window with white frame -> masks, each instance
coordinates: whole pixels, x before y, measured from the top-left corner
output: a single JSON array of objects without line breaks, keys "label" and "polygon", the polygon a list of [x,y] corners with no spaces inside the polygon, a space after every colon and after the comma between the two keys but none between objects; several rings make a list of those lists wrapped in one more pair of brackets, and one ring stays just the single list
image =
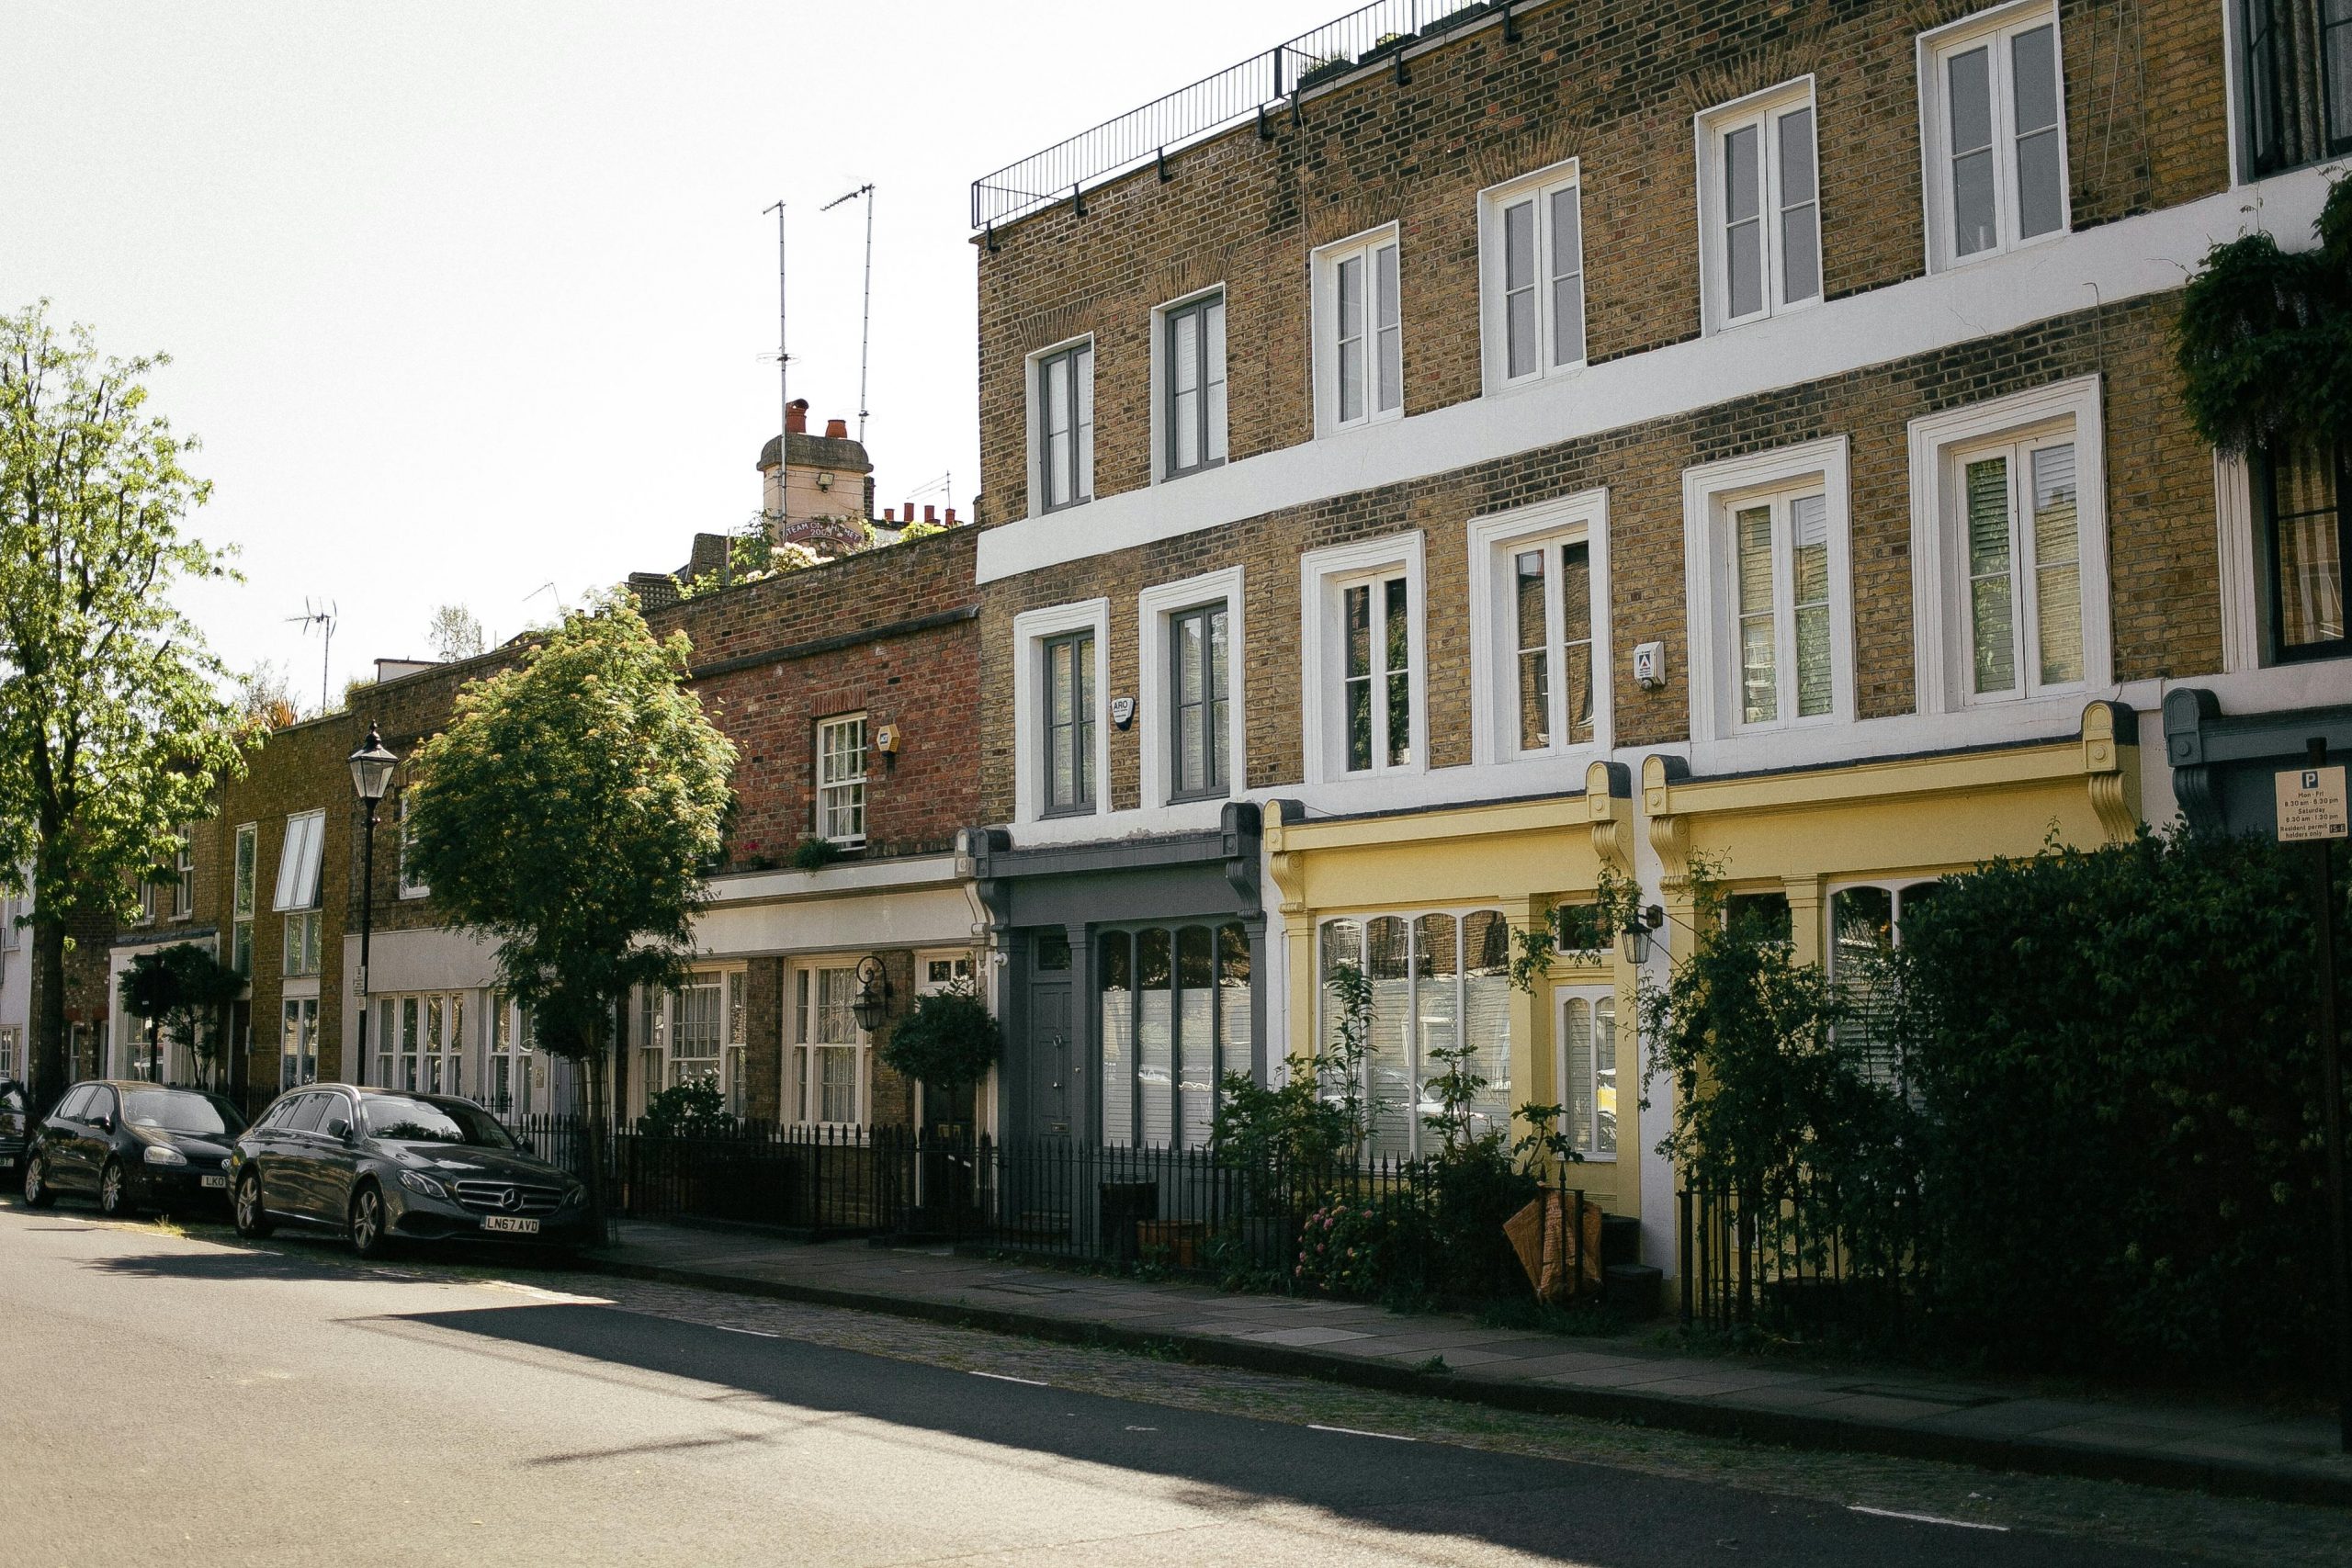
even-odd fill
[{"label": "window with white frame", "polygon": [[403,899],[416,899],[430,897],[430,886],[422,877],[415,862],[415,836],[411,818],[412,799],[408,790],[402,789],[396,807],[399,851],[398,887],[399,897]]},{"label": "window with white frame", "polygon": [[1014,618],[1015,811],[1020,822],[1092,814],[1100,808],[1101,783],[1107,766],[1104,663],[1110,617],[1108,601],[1099,599],[1021,612]]},{"label": "window with white frame", "polygon": [[[0,894],[0,952],[12,952],[21,948],[24,941],[24,920],[29,910],[29,892]],[[25,874],[29,882],[28,868]]]},{"label": "window with white frame", "polygon": [[2069,194],[2058,19],[2055,6],[2037,0],[2031,5],[2007,6],[1921,36],[1919,46],[1930,254],[1935,265],[1945,265],[2000,253],[2068,229]]},{"label": "window with white frame", "polygon": [[682,987],[673,991],[647,990],[639,993],[638,1099],[641,1110],[653,1094],[689,1083],[707,1082],[718,1089],[731,1115],[743,1115],[748,1110],[748,1018],[746,1003],[747,971],[739,965],[690,969]]},{"label": "window with white frame", "polygon": [[867,1037],[856,1023],[853,1009],[859,987],[854,964],[797,966],[795,972],[794,1040],[789,1115],[797,1122],[821,1124],[854,1124],[863,1122],[867,1099]]},{"label": "window with white frame", "polygon": [[1584,276],[1578,165],[1574,159],[1480,193],[1483,342],[1487,389],[1532,382],[1549,375],[1579,367],[1586,362]]},{"label": "window with white frame", "polygon": [[[1472,1136],[1507,1126],[1511,1091],[1510,939],[1506,918],[1498,908],[1333,919],[1323,921],[1318,931],[1318,1041],[1326,1053],[1338,1044],[1342,1029],[1362,1028],[1364,1046],[1362,1091],[1367,1110],[1370,1153],[1408,1158],[1425,1151],[1440,1135],[1424,1120],[1441,1110],[1434,1081],[1447,1071],[1449,1059],[1439,1053],[1467,1050],[1464,1069],[1486,1080],[1467,1102]],[[1369,1003],[1361,1018],[1350,1016],[1350,991],[1364,996]]]},{"label": "window with white frame", "polygon": [[288,976],[312,976],[322,973],[322,910],[289,911],[284,918],[284,941],[282,953],[282,975]]},{"label": "window with white frame", "polygon": [[1091,338],[1047,350],[1033,358],[1032,404],[1035,512],[1050,512],[1091,500],[1093,488],[1093,345]]},{"label": "window with white frame", "polygon": [[375,1085],[413,1092],[467,1094],[465,1066],[467,1052],[465,994],[460,991],[385,996],[376,998]]},{"label": "window with white frame", "polygon": [[285,829],[273,907],[278,912],[316,908],[320,901],[324,819],[323,809],[288,815]]},{"label": "window with white frame", "polygon": [[1422,602],[1423,536],[1417,532],[1366,543],[1310,552],[1302,558],[1302,608],[1305,645],[1306,716],[1310,781],[1419,769],[1425,744]]},{"label": "window with white frame", "polygon": [[314,998],[284,998],[282,1008],[280,1091],[316,1081],[318,1036],[319,1001]]},{"label": "window with white frame", "polygon": [[1868,1077],[1885,1084],[1898,1083],[1901,1075],[1897,1051],[1885,1015],[1892,999],[1885,994],[1887,955],[1903,942],[1905,923],[1939,892],[1941,882],[1932,879],[1899,879],[1833,888],[1827,901],[1829,977],[1846,998],[1852,1016],[1838,1027],[1846,1043],[1859,1046],[1860,1066]]},{"label": "window with white frame", "polygon": [[2352,151],[2352,6],[2340,0],[2231,0],[2237,53],[2234,88],[2238,97],[2242,173],[2250,179],[2309,164]]},{"label": "window with white frame", "polygon": [[863,845],[865,836],[865,795],[867,753],[867,718],[863,713],[821,719],[816,724],[816,835],[847,848]]},{"label": "window with white frame", "polygon": [[1618,1152],[1618,1068],[1614,1028],[1617,999],[1608,987],[1580,987],[1558,991],[1557,1063],[1563,1113],[1560,1131],[1587,1159],[1614,1159]]},{"label": "window with white frame", "polygon": [[1814,82],[1808,77],[1703,114],[1698,119],[1699,186],[1702,210],[1702,290],[1710,331],[1735,325],[1819,300],[1823,288]]},{"label": "window with white frame", "polygon": [[920,955],[916,987],[919,995],[927,995],[951,991],[971,992],[974,981],[973,956],[967,952],[923,953]]},{"label": "window with white frame", "polygon": [[1221,601],[1174,612],[1167,617],[1169,675],[1169,800],[1179,801],[1225,795],[1229,793],[1231,711],[1227,606]]},{"label": "window with white frame", "polygon": [[545,1100],[548,1081],[545,1059],[535,1049],[536,1038],[529,1013],[510,1002],[503,993],[492,992],[486,1010],[490,1031],[485,1045],[481,1103],[495,1114],[528,1116]]},{"label": "window with white frame", "polygon": [[1476,699],[1475,755],[1483,761],[1549,757],[1607,743],[1609,671],[1605,492],[1594,491],[1473,521],[1469,529],[1473,690]]},{"label": "window with white frame", "polygon": [[1686,566],[1692,640],[1691,676],[1694,739],[1704,739],[1849,719],[1854,713],[1848,449],[1842,436],[1686,469]]},{"label": "window with white frame", "polygon": [[2090,376],[1917,420],[1910,428],[1913,499],[1913,568],[1921,712],[1936,712],[2023,699],[2074,696],[2109,683],[2111,667],[2099,379]]},{"label": "window with white frame", "polygon": [[195,862],[191,828],[185,831],[175,853],[175,879],[172,890],[171,917],[175,922],[192,918],[195,907]]},{"label": "window with white frame", "polygon": [[1311,269],[1317,395],[1319,424],[1325,430],[1341,430],[1401,415],[1403,409],[1399,243],[1395,224],[1314,252]]},{"label": "window with white frame", "polygon": [[[17,1077],[21,1036],[21,1031],[14,1027],[0,1029],[0,1082],[12,1082]],[[11,1110],[22,1110],[21,1103],[0,1103],[0,1108]]]},{"label": "window with white frame", "polygon": [[235,831],[232,885],[231,963],[236,973],[249,978],[253,971],[253,926],[256,907],[258,823],[239,824]]},{"label": "window with white frame", "polygon": [[1222,464],[1227,457],[1226,309],[1221,288],[1159,311],[1159,350],[1162,367],[1159,403],[1162,424],[1160,472],[1167,479]]}]

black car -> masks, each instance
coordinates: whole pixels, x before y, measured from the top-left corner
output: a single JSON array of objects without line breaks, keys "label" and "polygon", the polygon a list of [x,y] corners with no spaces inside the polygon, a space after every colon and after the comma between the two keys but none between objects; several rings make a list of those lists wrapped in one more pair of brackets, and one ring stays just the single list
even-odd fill
[{"label": "black car", "polygon": [[281,1220],[345,1231],[361,1257],[379,1257],[400,1240],[493,1240],[565,1251],[589,1239],[586,1191],[570,1174],[527,1152],[482,1108],[465,1099],[338,1085],[311,1085],[279,1097],[235,1144],[230,1168],[236,1227],[246,1237],[266,1236]]},{"label": "black car", "polygon": [[44,1208],[62,1193],[93,1196],[107,1216],[124,1216],[148,1206],[178,1213],[224,1204],[230,1186],[225,1168],[232,1141],[244,1127],[243,1118],[230,1102],[203,1091],[165,1088],[138,1079],[82,1082],[71,1088],[32,1135],[25,1158],[23,1194],[28,1205]]},{"label": "black car", "polygon": [[12,1170],[21,1162],[25,1152],[28,1110],[26,1089],[14,1081],[0,1079],[0,1170]]}]

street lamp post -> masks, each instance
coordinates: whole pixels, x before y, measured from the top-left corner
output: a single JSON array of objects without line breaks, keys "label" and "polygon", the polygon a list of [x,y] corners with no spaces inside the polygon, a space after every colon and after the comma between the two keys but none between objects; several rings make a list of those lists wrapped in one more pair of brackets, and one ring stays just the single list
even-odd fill
[{"label": "street lamp post", "polygon": [[358,991],[357,1064],[351,1081],[358,1081],[365,1071],[368,1058],[369,1013],[369,967],[373,907],[373,834],[378,823],[378,810],[398,763],[398,758],[384,747],[372,721],[364,747],[351,754],[348,761],[355,789],[366,811]]}]

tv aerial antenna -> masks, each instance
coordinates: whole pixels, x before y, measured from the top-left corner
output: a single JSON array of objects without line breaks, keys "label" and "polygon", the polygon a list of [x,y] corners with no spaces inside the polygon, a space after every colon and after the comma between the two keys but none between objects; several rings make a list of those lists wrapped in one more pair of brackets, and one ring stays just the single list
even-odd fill
[{"label": "tv aerial antenna", "polygon": [[323,642],[322,666],[322,695],[320,708],[322,714],[328,712],[328,699],[332,641],[338,617],[336,605],[333,601],[323,606],[318,606],[306,597],[304,613],[300,615],[287,618],[288,624],[302,624],[306,637],[313,626],[323,629]]},{"label": "tv aerial antenna", "polygon": [[869,182],[846,193],[823,206],[819,211],[828,211],[862,197],[865,202],[864,299],[862,308],[860,379],[857,439],[863,446],[867,416],[867,374],[869,360],[874,185]]}]

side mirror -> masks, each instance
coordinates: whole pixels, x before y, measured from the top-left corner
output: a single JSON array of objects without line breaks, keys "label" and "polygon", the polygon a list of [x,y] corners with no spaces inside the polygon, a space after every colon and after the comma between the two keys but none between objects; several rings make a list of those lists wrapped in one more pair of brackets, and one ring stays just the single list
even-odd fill
[{"label": "side mirror", "polygon": [[326,1133],[330,1138],[342,1142],[348,1143],[353,1141],[353,1125],[349,1121],[337,1117],[327,1124]]},{"label": "side mirror", "polygon": [[94,1121],[92,1124],[98,1132],[111,1134],[115,1129],[115,1122],[111,1116],[100,1116]]}]

